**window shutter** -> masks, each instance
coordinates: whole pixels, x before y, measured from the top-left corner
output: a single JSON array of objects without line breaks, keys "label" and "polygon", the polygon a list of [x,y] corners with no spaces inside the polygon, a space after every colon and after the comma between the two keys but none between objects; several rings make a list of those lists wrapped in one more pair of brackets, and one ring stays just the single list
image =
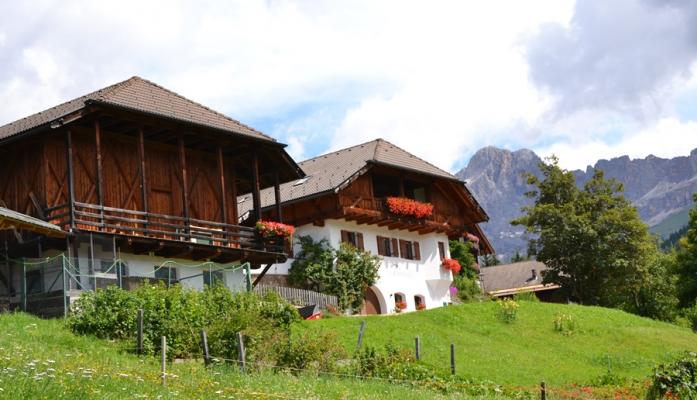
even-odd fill
[{"label": "window shutter", "polygon": [[364,245],[363,234],[359,232],[357,232],[355,233],[356,237],[356,244],[358,249],[363,250],[364,250]]},{"label": "window shutter", "polygon": [[420,249],[419,242],[415,242],[417,241],[413,242],[413,250],[414,258],[415,260],[419,260],[421,259],[420,254]]},{"label": "window shutter", "polygon": [[341,230],[341,242],[344,243],[350,243],[349,238],[349,232],[344,230]]},{"label": "window shutter", "polygon": [[398,241],[398,240],[393,238],[392,237],[391,242],[392,248],[391,246],[392,256],[395,257],[399,257],[400,255],[400,251]]},{"label": "window shutter", "polygon": [[438,247],[440,259],[441,261],[445,259],[445,246],[444,242],[438,242]]},{"label": "window shutter", "polygon": [[385,238],[381,237],[382,236],[377,236],[377,241],[378,255],[386,256],[385,242]]},{"label": "window shutter", "polygon": [[407,243],[407,242],[403,240],[399,240],[399,242],[400,254],[402,258],[408,258]]}]

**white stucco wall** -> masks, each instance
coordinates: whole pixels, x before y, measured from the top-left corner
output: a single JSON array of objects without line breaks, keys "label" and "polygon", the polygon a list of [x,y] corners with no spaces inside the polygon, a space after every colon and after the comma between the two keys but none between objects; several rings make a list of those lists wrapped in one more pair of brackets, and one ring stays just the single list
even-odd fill
[{"label": "white stucco wall", "polygon": [[[341,230],[355,231],[363,234],[365,250],[378,255],[377,240],[378,236],[419,242],[421,260],[410,260],[394,257],[383,257],[379,271],[379,278],[374,286],[381,302],[381,309],[383,313],[394,312],[395,306],[394,293],[404,293],[407,304],[406,312],[415,310],[415,295],[423,296],[427,309],[443,306],[451,301],[449,290],[452,279],[452,273],[442,267],[438,250],[438,241],[445,243],[446,257],[449,257],[448,240],[447,235],[434,233],[421,235],[415,232],[400,230],[392,230],[374,225],[359,225],[352,221],[336,220],[325,220],[325,226],[320,227],[309,224],[296,228],[295,236],[308,235],[317,240],[324,238],[328,239],[331,246],[337,248],[341,241]],[[273,265],[266,274],[272,275],[286,275],[293,260],[289,259],[286,263]],[[297,243],[294,250],[297,254],[300,249]]]}]

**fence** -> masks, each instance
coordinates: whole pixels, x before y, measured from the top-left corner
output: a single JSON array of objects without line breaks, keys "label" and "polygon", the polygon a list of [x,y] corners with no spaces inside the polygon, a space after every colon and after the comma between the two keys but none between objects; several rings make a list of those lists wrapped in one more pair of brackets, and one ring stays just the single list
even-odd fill
[{"label": "fence", "polygon": [[206,262],[198,264],[185,264],[169,260],[153,263],[132,260],[83,258],[68,258],[63,253],[53,257],[38,259],[5,259],[7,275],[0,273],[0,277],[7,289],[6,295],[0,297],[0,308],[11,309],[19,309],[45,317],[66,316],[71,304],[82,292],[105,288],[114,285],[127,290],[131,290],[141,286],[144,282],[153,283],[161,282],[168,286],[178,283],[187,288],[202,289],[204,286],[220,282],[233,291],[252,291],[252,283],[249,263],[241,264],[220,264],[212,262]]},{"label": "fence", "polygon": [[292,304],[301,305],[310,305],[315,304],[319,307],[325,309],[329,306],[336,308],[338,307],[338,300],[336,296],[324,294],[308,290],[286,287],[282,287],[263,285],[259,285],[253,290],[260,294],[265,294],[269,292],[274,292],[278,294],[283,298]]}]

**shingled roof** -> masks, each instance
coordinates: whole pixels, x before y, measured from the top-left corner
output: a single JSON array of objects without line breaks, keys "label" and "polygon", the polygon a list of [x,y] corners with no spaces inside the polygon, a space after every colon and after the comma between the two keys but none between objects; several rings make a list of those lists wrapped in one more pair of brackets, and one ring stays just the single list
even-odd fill
[{"label": "shingled roof", "polygon": [[[387,165],[401,169],[412,170],[419,173],[460,182],[464,185],[457,177],[423,160],[383,139],[378,139],[317,157],[298,163],[307,176],[301,180],[282,184],[280,190],[282,202],[287,202],[335,190],[339,188],[361,172],[371,164]],[[262,208],[275,204],[275,200],[273,188],[261,191],[261,198]],[[251,195],[240,196],[245,199],[240,205],[240,215],[250,209],[252,203],[246,201]]]},{"label": "shingled roof", "polygon": [[142,78],[135,76],[129,79],[66,102],[51,108],[0,127],[0,140],[24,133],[32,129],[47,125],[52,122],[79,110],[91,103],[108,105],[136,111],[189,123],[222,130],[258,139],[273,141],[274,139],[254,129],[209,108]]},{"label": "shingled roof", "polygon": [[546,290],[559,288],[559,285],[542,285],[544,271],[548,270],[545,264],[537,261],[524,261],[522,262],[481,268],[481,277],[484,291],[493,296],[498,296],[509,295],[524,292]]}]

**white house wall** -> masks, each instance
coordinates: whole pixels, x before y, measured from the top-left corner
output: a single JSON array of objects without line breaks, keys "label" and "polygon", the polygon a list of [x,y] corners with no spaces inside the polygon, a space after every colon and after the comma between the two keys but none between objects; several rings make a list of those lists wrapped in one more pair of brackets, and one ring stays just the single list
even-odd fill
[{"label": "white house wall", "polygon": [[[378,236],[419,242],[421,260],[409,260],[401,258],[381,256],[382,260],[379,270],[379,278],[374,286],[379,299],[382,312],[394,312],[395,306],[394,292],[404,294],[407,304],[407,311],[415,310],[415,295],[423,296],[427,309],[443,306],[451,301],[449,290],[452,279],[452,273],[442,267],[438,249],[438,241],[445,244],[446,257],[449,257],[448,240],[447,235],[432,233],[423,235],[403,230],[392,230],[374,225],[359,225],[352,221],[336,220],[325,220],[325,225],[321,227],[308,224],[296,228],[295,237],[309,235],[315,240],[327,239],[332,247],[337,248],[341,244],[341,230],[359,232],[363,233],[364,249],[378,255],[377,240]],[[273,265],[266,274],[272,275],[287,275],[293,259],[289,259],[286,263]],[[296,244],[294,248],[295,253],[300,252],[300,246]]]}]

